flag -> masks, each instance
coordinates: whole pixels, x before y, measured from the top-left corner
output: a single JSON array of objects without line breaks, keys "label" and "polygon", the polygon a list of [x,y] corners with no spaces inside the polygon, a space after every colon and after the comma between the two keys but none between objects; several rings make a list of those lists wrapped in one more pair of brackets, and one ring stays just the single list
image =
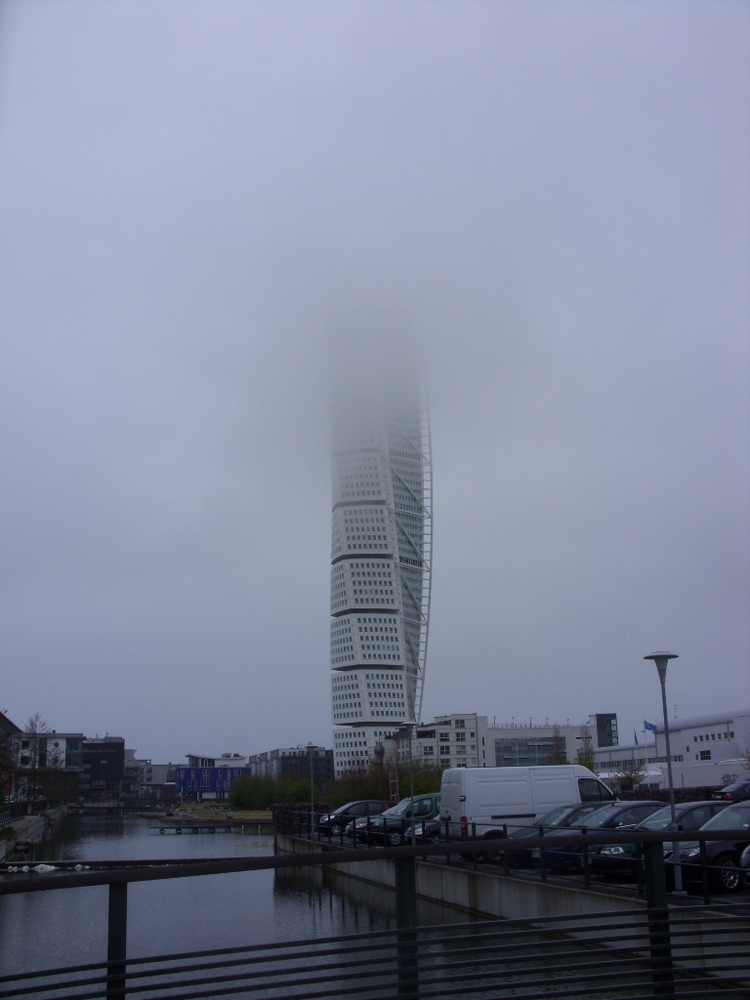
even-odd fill
[{"label": "flag", "polygon": [[656,724],[650,723],[644,719],[644,729],[650,732],[657,733],[658,728]]},{"label": "flag", "polygon": [[634,726],[634,734],[635,746],[639,746],[639,743],[637,738],[637,734]]}]

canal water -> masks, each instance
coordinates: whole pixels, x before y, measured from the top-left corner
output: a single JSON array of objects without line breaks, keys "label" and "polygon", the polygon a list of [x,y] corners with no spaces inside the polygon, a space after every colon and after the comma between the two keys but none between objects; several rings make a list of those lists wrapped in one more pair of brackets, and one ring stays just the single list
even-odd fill
[{"label": "canal water", "polygon": [[[395,928],[395,893],[386,889],[318,869],[280,869],[130,884],[128,891],[128,956],[132,958],[353,934]],[[108,893],[106,885],[0,897],[0,975],[10,975],[106,960]],[[156,821],[130,816],[113,815],[98,817],[69,817],[55,840],[38,848],[32,862],[70,860],[83,863],[107,860],[209,859],[273,854],[273,837],[238,831],[194,834],[160,834]],[[546,955],[547,944],[521,942],[516,953],[506,954],[502,972],[503,987],[470,987],[477,1000],[523,993],[530,973],[545,983],[544,992],[558,985],[569,996],[571,983],[558,955]],[[426,952],[422,960],[434,970],[453,957],[460,961],[456,968],[467,977],[484,971],[486,956],[480,947],[475,966],[471,947],[452,957],[451,940]],[[421,926],[467,921],[467,915],[419,900],[418,919]],[[635,995],[629,986],[606,988],[599,982],[582,984],[577,1000],[614,1000]],[[590,960],[593,945],[569,940],[564,953],[575,964]],[[359,984],[364,992],[377,985],[375,972],[362,976]],[[647,965],[638,958],[632,968],[637,977],[649,976]],[[455,986],[446,985],[446,995],[456,995]],[[391,968],[383,954],[384,970]]]},{"label": "canal water", "polygon": [[[364,932],[395,927],[395,897],[393,892],[322,872],[289,869],[237,873],[131,884],[128,889],[128,956],[136,957]],[[108,888],[99,886],[0,897],[0,975],[106,960]],[[105,860],[206,859],[273,854],[273,837],[237,831],[178,835],[170,832],[161,836],[156,822],[133,816],[110,815],[101,817],[68,817],[55,840],[37,849],[33,863],[72,860],[84,863]],[[465,918],[442,907],[426,904],[419,911],[421,923],[442,923]]]}]

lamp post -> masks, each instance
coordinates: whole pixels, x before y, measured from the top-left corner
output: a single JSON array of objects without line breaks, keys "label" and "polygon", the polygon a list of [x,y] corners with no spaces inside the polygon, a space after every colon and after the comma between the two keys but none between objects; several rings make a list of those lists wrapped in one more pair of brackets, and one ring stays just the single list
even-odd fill
[{"label": "lamp post", "polygon": [[[655,661],[661,688],[668,772],[669,792],[671,813],[670,831],[677,832],[678,828],[676,819],[672,762],[669,733],[668,714],[665,685],[668,660],[678,658],[677,654],[664,651],[658,651],[643,657]],[[672,843],[672,855],[674,867],[675,887],[676,891],[682,891],[682,883],[680,857],[680,845],[677,841]]]},{"label": "lamp post", "polygon": [[311,833],[310,832],[311,839],[314,835],[314,760],[314,751],[310,750],[310,788],[311,800],[310,827]]},{"label": "lamp post", "polygon": [[413,726],[409,725],[405,725],[398,730],[395,735],[396,740],[400,741],[401,739],[408,738],[409,744],[409,763],[410,785],[410,796],[411,798],[410,809],[412,836],[412,845],[416,845],[416,820],[414,814],[414,792],[413,773],[412,750]]}]

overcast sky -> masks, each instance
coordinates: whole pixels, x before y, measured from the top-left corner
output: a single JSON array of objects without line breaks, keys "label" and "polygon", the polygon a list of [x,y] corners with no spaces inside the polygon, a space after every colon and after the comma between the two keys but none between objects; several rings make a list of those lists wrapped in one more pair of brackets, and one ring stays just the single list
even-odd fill
[{"label": "overcast sky", "polygon": [[595,711],[617,711],[623,741],[662,712],[656,670],[641,657],[662,647],[680,654],[668,669],[668,700],[681,716],[750,706],[750,84],[748,3],[67,3],[4,3],[0,11],[0,559],[0,706],[20,725],[38,710],[55,729],[123,735],[140,756],[176,761],[186,753],[253,752],[312,740],[332,745],[329,682],[330,484],[327,340],[342,321],[367,331],[377,315],[421,343],[431,400],[435,495],[432,619],[423,715],[472,710],[500,721],[579,722]]}]

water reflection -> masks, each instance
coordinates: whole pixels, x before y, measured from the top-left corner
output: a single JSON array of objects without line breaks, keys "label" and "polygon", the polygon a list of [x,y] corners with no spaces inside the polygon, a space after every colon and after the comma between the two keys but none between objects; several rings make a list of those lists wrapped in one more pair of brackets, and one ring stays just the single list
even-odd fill
[{"label": "water reflection", "polygon": [[[288,869],[284,870],[238,873],[132,884],[128,892],[128,956],[135,957],[312,938],[328,937],[391,929],[395,924],[395,892],[318,869]],[[106,953],[108,888],[89,887],[0,898],[0,972],[6,974],[104,960]],[[239,832],[191,835],[159,834],[158,827],[139,817],[109,815],[101,817],[71,817],[56,839],[37,849],[35,861],[155,860],[173,858],[209,858],[273,854],[273,837]],[[433,924],[466,919],[465,915],[419,901],[419,922]]]},{"label": "water reflection", "polygon": [[[310,907],[324,905],[325,901],[337,914],[336,919],[340,932],[349,934],[394,928],[396,924],[396,905],[395,890],[319,868],[291,868],[276,870],[274,881],[274,894],[285,892],[297,894],[298,899],[304,894]],[[426,900],[417,899],[418,923],[422,926],[436,926],[446,924],[471,922],[474,918],[464,912]]]}]

